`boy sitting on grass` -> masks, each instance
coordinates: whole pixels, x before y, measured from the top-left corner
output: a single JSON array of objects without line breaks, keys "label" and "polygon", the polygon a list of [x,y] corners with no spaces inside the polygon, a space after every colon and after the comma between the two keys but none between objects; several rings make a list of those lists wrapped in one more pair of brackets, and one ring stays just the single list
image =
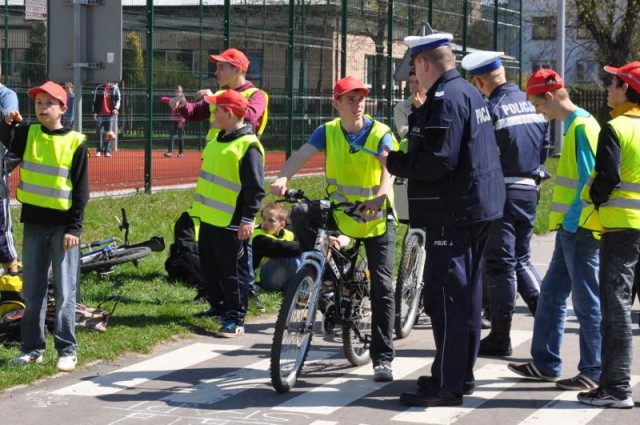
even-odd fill
[{"label": "boy sitting on grass", "polygon": [[256,271],[257,283],[263,289],[269,291],[279,291],[286,292],[286,284],[288,280],[297,270],[300,264],[302,251],[293,233],[285,228],[287,223],[288,211],[281,203],[270,203],[262,210],[262,221],[259,228],[254,230],[252,238],[253,254],[253,267]]}]

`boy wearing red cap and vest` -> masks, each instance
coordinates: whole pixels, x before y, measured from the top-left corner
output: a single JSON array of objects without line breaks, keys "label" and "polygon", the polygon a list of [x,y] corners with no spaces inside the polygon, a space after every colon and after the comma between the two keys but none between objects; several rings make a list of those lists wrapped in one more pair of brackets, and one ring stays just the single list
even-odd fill
[{"label": "boy wearing red cap and vest", "polygon": [[594,172],[590,185],[581,193],[586,203],[581,220],[587,222],[591,216],[597,216],[602,227],[593,230],[602,230],[600,264],[600,285],[602,320],[601,330],[602,338],[602,371],[598,388],[578,394],[578,400],[584,404],[614,408],[631,408],[635,405],[631,395],[632,330],[631,325],[631,307],[633,303],[632,289],[640,255],[640,62],[636,61],[618,68],[605,65],[604,70],[614,76],[608,87],[608,104],[612,109],[610,113],[612,118],[599,134]]},{"label": "boy wearing red cap and vest", "polygon": [[[372,332],[370,348],[375,381],[393,381],[392,364],[394,358],[393,327],[395,308],[391,275],[393,266],[395,245],[395,219],[391,205],[393,200],[393,178],[379,162],[378,155],[387,155],[387,150],[398,150],[398,144],[389,127],[364,115],[365,101],[369,91],[362,82],[350,75],[335,83],[333,105],[340,117],[322,125],[315,130],[309,141],[287,160],[278,178],[271,186],[273,195],[282,196],[286,192],[289,179],[301,168],[303,164],[320,150],[326,150],[325,170],[328,196],[335,202],[361,202],[358,209],[361,219],[357,219],[339,211],[334,212],[332,226],[345,235],[363,240],[371,275]],[[293,229],[304,251],[313,249],[317,225],[320,221],[320,209],[306,204],[295,205],[291,214]]]},{"label": "boy wearing red cap and vest", "polygon": [[215,106],[215,125],[220,130],[215,138],[205,148],[202,155],[203,161],[190,214],[200,220],[198,250],[205,279],[212,316],[221,317],[222,326],[216,335],[222,337],[235,337],[244,334],[244,320],[247,310],[252,265],[248,253],[250,239],[254,226],[254,221],[265,193],[263,188],[264,170],[264,150],[253,130],[252,126],[244,122],[244,117],[249,106],[245,97],[237,91],[227,90],[216,96],[206,96],[205,101]]},{"label": "boy wearing red cap and vest", "polygon": [[16,196],[22,204],[21,221],[24,225],[23,242],[23,291],[26,307],[21,324],[22,345],[20,355],[13,360],[13,364],[25,365],[43,362],[46,343],[43,312],[47,301],[48,272],[51,265],[53,272],[53,281],[56,310],[54,342],[58,357],[57,370],[68,372],[74,369],[77,361],[77,343],[75,335],[75,314],[76,292],[80,253],[79,246],[85,208],[89,198],[88,171],[88,152],[84,135],[62,126],[61,120],[67,108],[67,94],[63,87],[49,80],[41,86],[31,89],[28,93],[35,101],[35,109],[39,124],[18,125],[24,120],[18,111],[9,111],[0,125],[0,140],[8,140],[7,172],[21,165],[20,180]]},{"label": "boy wearing red cap and vest", "polygon": [[[601,372],[600,349],[601,344],[600,325],[601,318],[598,279],[600,243],[594,236],[588,225],[580,220],[582,209],[580,194],[594,166],[597,141],[600,127],[595,118],[572,102],[560,76],[554,70],[542,69],[533,74],[528,82],[527,89],[528,100],[548,119],[563,120],[565,130],[553,193],[549,230],[557,231],[554,250],[547,272],[541,284],[539,299],[535,317],[531,350],[532,360],[527,363],[511,363],[507,366],[514,372],[529,379],[556,383],[557,388],[567,390],[587,390],[597,387]],[[570,295],[579,325],[580,360],[578,365],[579,375],[561,380],[562,364],[560,349],[564,333],[567,308],[567,300]]]}]

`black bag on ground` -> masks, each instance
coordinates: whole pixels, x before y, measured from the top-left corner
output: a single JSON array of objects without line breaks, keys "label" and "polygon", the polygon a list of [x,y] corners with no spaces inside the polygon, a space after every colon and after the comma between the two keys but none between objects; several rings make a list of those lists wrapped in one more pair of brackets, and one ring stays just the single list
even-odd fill
[{"label": "black bag on ground", "polygon": [[0,345],[10,346],[17,345],[21,342],[21,335],[20,324],[25,310],[19,309],[21,310],[13,310],[3,315],[0,319]]},{"label": "black bag on ground", "polygon": [[196,238],[197,229],[190,215],[186,211],[181,214],[173,225],[174,241],[170,246],[169,251],[169,256],[165,262],[165,268],[170,279],[175,281],[179,280],[190,286],[197,288],[199,296],[204,294],[205,282],[198,252],[198,244]]}]

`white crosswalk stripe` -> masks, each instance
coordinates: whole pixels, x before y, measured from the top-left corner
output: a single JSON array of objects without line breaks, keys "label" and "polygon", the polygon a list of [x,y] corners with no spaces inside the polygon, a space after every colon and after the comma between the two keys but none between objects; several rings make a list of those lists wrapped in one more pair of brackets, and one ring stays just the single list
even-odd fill
[{"label": "white crosswalk stripe", "polygon": [[73,395],[89,397],[95,397],[113,394],[128,388],[132,388],[171,372],[188,367],[194,364],[209,360],[222,355],[226,352],[243,348],[239,346],[233,346],[198,343],[146,360],[99,377],[54,391],[54,395]]},{"label": "white crosswalk stripe", "polygon": [[[58,397],[73,396],[103,398],[122,392],[133,394],[150,389],[161,392],[162,396],[141,401],[133,398],[134,403],[103,406],[114,413],[111,425],[153,425],[212,424],[272,424],[288,422],[298,425],[366,425],[371,423],[371,415],[359,421],[348,413],[354,409],[367,409],[370,403],[389,403],[389,408],[379,408],[376,423],[446,425],[460,422],[468,423],[472,413],[485,414],[495,407],[480,409],[487,402],[503,398],[524,403],[517,420],[509,424],[528,425],[559,423],[566,425],[587,425],[608,409],[580,405],[576,399],[576,392],[558,391],[557,396],[552,392],[553,384],[541,383],[542,389],[547,385],[553,398],[538,398],[531,404],[517,387],[527,382],[507,369],[505,360],[479,359],[476,371],[476,388],[473,395],[464,397],[463,406],[424,409],[401,406],[397,399],[399,392],[413,388],[402,388],[398,381],[414,382],[418,375],[428,371],[433,358],[398,356],[393,364],[395,383],[380,383],[372,381],[372,364],[355,368],[347,365],[335,340],[323,346],[321,340],[309,353],[300,385],[286,395],[276,393],[271,387],[268,356],[253,362],[246,360],[253,358],[249,348],[239,345],[196,343],[73,385],[54,390],[50,394]],[[511,337],[514,348],[531,340],[531,331],[512,330]],[[186,382],[175,376],[183,369],[209,371],[205,378],[194,377]],[[214,370],[221,365],[229,371],[217,376]],[[633,376],[632,387],[640,383],[640,377]],[[397,386],[393,390],[385,392],[389,384]]]}]

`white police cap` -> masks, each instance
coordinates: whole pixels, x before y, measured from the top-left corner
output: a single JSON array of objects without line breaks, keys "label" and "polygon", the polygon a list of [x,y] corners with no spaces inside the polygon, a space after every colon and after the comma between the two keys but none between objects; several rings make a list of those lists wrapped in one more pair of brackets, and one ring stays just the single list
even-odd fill
[{"label": "white police cap", "polygon": [[504,55],[504,52],[484,51],[477,51],[464,56],[461,62],[461,66],[473,75],[481,75],[492,71],[499,68],[502,64],[500,57]]},{"label": "white police cap", "polygon": [[449,45],[449,42],[453,39],[453,35],[448,33],[437,33],[424,36],[409,36],[404,38],[404,43],[409,46],[412,54],[416,54],[421,51],[427,50],[442,46]]}]

